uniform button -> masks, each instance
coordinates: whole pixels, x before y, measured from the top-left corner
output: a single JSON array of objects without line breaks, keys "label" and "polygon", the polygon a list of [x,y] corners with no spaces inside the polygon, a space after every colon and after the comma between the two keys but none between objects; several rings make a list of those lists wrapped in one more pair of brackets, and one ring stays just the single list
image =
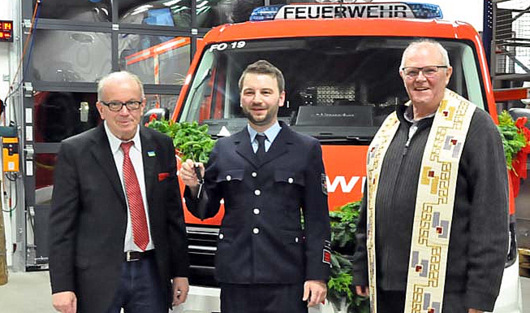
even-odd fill
[{"label": "uniform button", "polygon": [[230,181],[232,177],[229,175],[227,175],[226,178],[227,181]]},{"label": "uniform button", "polygon": [[258,196],[262,193],[261,192],[258,188],[258,190],[255,190],[254,193],[257,197]]},{"label": "uniform button", "polygon": [[261,212],[260,211],[259,208],[254,208],[253,211],[254,214],[257,215]]},{"label": "uniform button", "polygon": [[257,173],[255,172],[253,172],[251,173],[252,177],[257,177]]},{"label": "uniform button", "polygon": [[294,182],[294,179],[290,177],[289,179],[288,177],[288,183],[291,184]]},{"label": "uniform button", "polygon": [[221,233],[220,235],[219,233],[219,239],[223,239],[224,237],[225,236]]},{"label": "uniform button", "polygon": [[259,234],[259,230],[260,232],[259,228],[253,228],[253,233],[255,234]]}]

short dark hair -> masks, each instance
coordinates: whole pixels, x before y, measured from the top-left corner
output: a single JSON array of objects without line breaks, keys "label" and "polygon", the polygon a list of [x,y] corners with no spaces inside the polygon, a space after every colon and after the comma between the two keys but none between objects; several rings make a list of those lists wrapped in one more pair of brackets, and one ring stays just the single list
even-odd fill
[{"label": "short dark hair", "polygon": [[277,80],[279,91],[281,94],[285,89],[285,81],[282,72],[276,67],[269,62],[265,60],[259,60],[247,66],[247,67],[243,72],[240,78],[238,83],[240,91],[242,90],[244,78],[248,73],[269,75],[273,77]]}]

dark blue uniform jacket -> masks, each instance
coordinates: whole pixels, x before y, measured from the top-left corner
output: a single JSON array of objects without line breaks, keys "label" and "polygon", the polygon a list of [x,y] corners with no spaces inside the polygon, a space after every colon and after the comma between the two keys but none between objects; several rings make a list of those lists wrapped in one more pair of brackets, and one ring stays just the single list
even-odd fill
[{"label": "dark blue uniform jacket", "polygon": [[216,276],[219,282],[241,284],[287,284],[300,283],[306,280],[328,280],[330,266],[327,262],[326,250],[330,239],[330,230],[324,169],[320,144],[316,139],[294,132],[285,124],[280,122],[282,129],[272,144],[261,164],[257,159],[251,145],[247,128],[231,136],[219,139],[212,152],[206,168],[204,192],[198,201],[190,198],[189,189],[186,190],[186,204],[192,213],[203,219],[214,216],[219,210],[221,199],[224,199],[225,213],[218,238],[216,261]]}]

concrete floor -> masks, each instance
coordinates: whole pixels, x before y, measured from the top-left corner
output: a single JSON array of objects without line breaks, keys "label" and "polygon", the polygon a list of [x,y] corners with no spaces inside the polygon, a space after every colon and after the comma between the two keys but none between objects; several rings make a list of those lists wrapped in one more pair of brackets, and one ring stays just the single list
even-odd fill
[{"label": "concrete floor", "polygon": [[[49,279],[49,275],[47,271],[39,271],[41,272],[10,273],[8,283],[0,287],[0,312],[5,313],[54,313],[55,311],[51,305],[51,301]],[[524,308],[522,313],[530,313],[530,278],[525,278],[521,277],[522,295]]]}]

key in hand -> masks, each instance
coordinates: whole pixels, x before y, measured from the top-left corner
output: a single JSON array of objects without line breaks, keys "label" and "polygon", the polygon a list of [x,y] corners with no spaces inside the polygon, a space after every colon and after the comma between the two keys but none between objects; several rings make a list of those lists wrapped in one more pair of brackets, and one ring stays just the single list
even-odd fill
[{"label": "key in hand", "polygon": [[199,184],[199,189],[197,194],[197,198],[200,198],[202,194],[204,179],[201,173],[200,167],[199,167],[198,163],[195,163],[194,166],[194,170],[198,180]]}]

